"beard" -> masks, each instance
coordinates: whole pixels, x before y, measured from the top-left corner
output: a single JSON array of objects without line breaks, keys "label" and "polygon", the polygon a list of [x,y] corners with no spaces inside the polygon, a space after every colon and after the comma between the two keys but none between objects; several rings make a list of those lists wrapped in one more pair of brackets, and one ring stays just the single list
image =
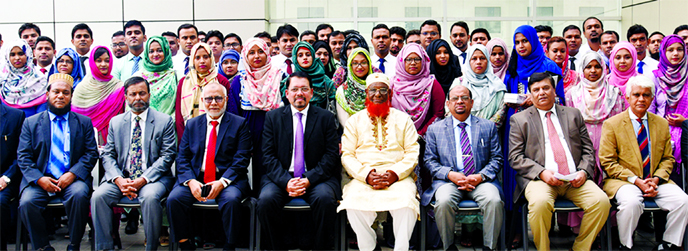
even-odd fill
[{"label": "beard", "polygon": [[[149,108],[149,103],[144,101],[135,101],[134,103],[130,104],[129,105],[129,106],[131,110],[137,113],[140,113],[144,111],[148,108]],[[143,104],[143,106],[138,107],[134,106],[137,104]]]},{"label": "beard", "polygon": [[602,36],[596,36],[598,37],[594,37],[589,40],[593,43],[600,43],[601,39],[599,38]]},{"label": "beard", "polygon": [[71,109],[71,104],[67,104],[65,107],[61,108],[54,107],[52,104],[48,103],[48,105],[49,111],[56,115],[60,116],[65,114],[68,113]]},{"label": "beard", "polygon": [[370,115],[374,116],[375,117],[386,117],[389,113],[391,106],[391,102],[388,98],[388,101],[381,104],[376,104],[372,102],[368,99],[366,99],[365,102],[366,109]]},{"label": "beard", "polygon": [[651,53],[651,52],[649,53],[651,57],[652,58],[656,60],[660,60],[660,57],[659,52],[655,53]]}]

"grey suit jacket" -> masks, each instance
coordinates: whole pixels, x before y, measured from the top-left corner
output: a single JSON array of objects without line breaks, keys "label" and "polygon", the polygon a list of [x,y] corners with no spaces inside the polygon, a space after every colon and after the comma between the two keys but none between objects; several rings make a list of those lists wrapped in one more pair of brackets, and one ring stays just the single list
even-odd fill
[{"label": "grey suit jacket", "polygon": [[[456,142],[452,117],[451,116],[429,126],[426,135],[426,148],[424,158],[425,167],[431,172],[433,180],[431,187],[424,192],[421,197],[421,201],[423,205],[427,205],[431,202],[435,192],[440,186],[451,182],[448,178],[448,173],[454,169],[458,165],[457,161]],[[503,156],[499,139],[498,130],[494,122],[471,115],[471,147],[475,163],[476,173],[483,174],[488,179],[487,182],[491,182],[500,187],[496,176],[502,166]]]},{"label": "grey suit jacket", "polygon": [[[509,162],[511,166],[517,173],[516,181],[518,186],[514,193],[514,203],[519,199],[528,183],[532,180],[538,179],[541,172],[545,170],[545,141],[542,121],[537,109],[533,106],[519,113],[513,115],[510,120],[509,145]],[[588,133],[581,113],[578,109],[559,105],[555,105],[558,119],[560,124],[577,170],[585,170],[589,180],[594,171],[595,161],[593,145]]]},{"label": "grey suit jacket", "polygon": [[[142,174],[152,182],[161,181],[170,189],[174,183],[174,179],[171,171],[171,167],[177,155],[177,150],[175,128],[172,118],[168,115],[149,108],[147,117],[145,121],[145,132],[143,143],[144,152],[146,155],[147,169]],[[131,110],[112,118],[109,125],[107,142],[101,155],[101,160],[105,170],[105,174],[100,183],[109,181],[116,177],[120,176],[124,177],[123,171],[129,158],[129,154],[131,143],[131,121],[133,117]]]}]

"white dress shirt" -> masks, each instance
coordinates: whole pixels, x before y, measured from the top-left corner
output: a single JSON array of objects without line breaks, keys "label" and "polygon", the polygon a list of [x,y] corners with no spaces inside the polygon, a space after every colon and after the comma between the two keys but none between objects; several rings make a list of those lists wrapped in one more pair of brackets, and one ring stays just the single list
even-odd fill
[{"label": "white dress shirt", "polygon": [[[50,73],[51,68],[53,65],[52,63],[45,67],[42,67],[37,64],[34,67],[34,71],[37,73],[47,77]],[[45,69],[46,71],[44,74],[41,70],[41,69]]]},{"label": "white dress shirt", "polygon": [[[649,154],[650,152],[650,161],[652,158],[651,153],[651,141],[650,137],[648,121],[648,116],[646,112],[645,114],[642,118],[643,124],[645,127],[646,133],[648,140],[648,144],[647,148],[650,149]],[[640,129],[640,123],[637,121],[638,117],[630,110],[632,109],[627,109],[635,132],[637,136]],[[627,179],[630,183],[634,184],[637,178],[640,178],[637,176],[632,176]]]},{"label": "white dress shirt", "polygon": [[[91,71],[88,60],[90,56],[90,49],[89,51],[86,55],[82,55],[78,53],[78,51],[74,48],[77,53],[77,54],[79,58],[77,60],[80,60],[81,57],[85,57],[84,65],[85,67],[85,75],[89,75],[91,72]],[[80,62],[78,61],[73,63],[77,64],[80,64]],[[114,59],[113,62],[114,64]]]},{"label": "white dress shirt", "polygon": [[173,65],[173,69],[176,71],[177,77],[180,81],[181,78],[185,76],[185,75],[184,71],[185,67],[184,59],[188,56],[185,54],[180,50],[177,54],[177,55],[172,57]]},{"label": "white dress shirt", "polygon": [[[281,53],[277,55],[271,57],[271,63],[273,67],[278,67],[282,72],[287,73],[287,66],[286,61],[288,58],[284,55]],[[292,62],[291,67],[292,71],[295,71],[296,69],[294,65],[295,62]]]},{"label": "white dress shirt", "polygon": [[[309,109],[309,105],[301,111],[299,111],[295,108],[293,106],[289,106],[291,107],[293,126],[293,137],[292,154],[291,163],[289,168],[289,172],[293,173],[294,171],[294,151],[296,143],[296,135],[298,124],[296,113],[299,112],[302,114],[301,120],[302,124],[302,129],[305,134],[305,130],[307,118],[307,114]],[[305,158],[304,161],[304,171],[306,170],[305,167]],[[304,143],[304,151],[305,149],[305,141]]]},{"label": "white dress shirt", "polygon": [[[130,130],[130,139],[133,139],[134,135],[134,131],[136,124],[136,117],[140,117],[139,125],[141,129],[141,146],[142,150],[141,161],[142,170],[145,171],[147,168],[146,154],[145,143],[145,130],[148,113],[148,108],[145,111],[138,115],[131,113]],[[131,152],[131,148],[128,153],[127,161],[125,170],[130,170],[131,162],[133,156],[129,154]],[[151,182],[148,178],[142,175],[142,176],[147,182]]]},{"label": "white dress shirt", "polygon": [[[659,68],[658,67],[659,62],[651,57],[647,51],[644,59],[639,61],[644,63],[642,68],[643,70],[643,75],[644,75],[652,79],[656,78],[655,77],[653,71]],[[636,71],[640,72],[640,68],[636,67]],[[638,64],[638,63],[639,62],[635,63]]]},{"label": "white dress shirt", "polygon": [[544,137],[545,141],[545,169],[558,173],[559,171],[558,165],[555,160],[549,137],[546,114],[549,112],[552,112],[551,119],[563,148],[567,159],[567,163],[570,175],[576,172],[576,166],[574,162],[566,139],[564,136],[556,111],[556,106],[554,106],[548,111],[537,109],[540,116],[543,128]]},{"label": "white dress shirt", "polygon": [[463,54],[467,52],[463,51],[463,53],[461,50],[452,44],[451,46],[450,46],[453,53],[458,57],[459,61],[459,62],[462,66],[466,63],[466,59],[464,58],[468,55]]},{"label": "white dress shirt", "polygon": [[[385,75],[387,75],[390,79],[395,76],[396,71],[395,67],[397,58],[389,53],[384,57],[384,62],[383,64],[385,68]],[[370,56],[372,63],[373,66],[378,68],[379,70],[380,68],[380,64],[379,60],[380,60],[379,56],[375,53],[372,53]]]}]

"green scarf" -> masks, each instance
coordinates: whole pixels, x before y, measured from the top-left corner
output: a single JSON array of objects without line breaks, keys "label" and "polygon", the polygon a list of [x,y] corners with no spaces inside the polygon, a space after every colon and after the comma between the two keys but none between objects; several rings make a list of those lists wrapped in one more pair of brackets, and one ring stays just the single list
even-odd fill
[{"label": "green scarf", "polygon": [[[144,69],[150,72],[161,72],[171,68],[173,68],[173,64],[171,52],[167,39],[161,36],[154,36],[149,38],[146,42],[145,47],[143,53],[143,65]],[[158,42],[162,48],[164,54],[164,58],[162,63],[157,65],[152,62],[149,57],[149,49],[152,42]]]},{"label": "green scarf", "polygon": [[[335,91],[334,82],[326,75],[323,64],[315,55],[315,51],[311,45],[307,42],[301,41],[296,44],[292,51],[292,60],[296,69],[295,71],[300,71],[305,73],[310,77],[313,89],[313,96],[309,102],[322,108],[326,107],[327,98],[334,99],[335,97]],[[309,50],[311,54],[311,59],[312,63],[310,67],[304,68],[298,64],[297,53],[300,48],[305,48]],[[282,92],[284,95],[286,88],[286,78],[284,78],[282,86]]]},{"label": "green scarf", "polygon": [[[143,69],[136,75],[142,77],[148,81],[150,85],[150,106],[156,110],[174,117],[175,109],[175,102],[178,80],[172,64],[172,57],[168,42],[166,38],[159,36],[153,36],[147,40],[143,54]],[[149,50],[151,42],[158,42],[162,48],[164,55],[163,62],[157,65],[152,63],[149,57]]]},{"label": "green scarf", "polygon": [[366,81],[357,77],[354,73],[352,62],[355,57],[359,54],[363,54],[368,62],[368,75],[373,73],[371,60],[367,50],[361,47],[357,47],[352,51],[350,56],[347,61],[347,81],[337,89],[336,99],[338,103],[345,111],[351,115],[365,108],[366,91]]}]

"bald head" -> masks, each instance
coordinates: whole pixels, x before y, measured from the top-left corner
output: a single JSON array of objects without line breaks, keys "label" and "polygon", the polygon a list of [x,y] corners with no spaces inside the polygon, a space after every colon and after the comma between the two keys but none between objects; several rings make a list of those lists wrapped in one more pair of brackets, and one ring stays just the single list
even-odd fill
[{"label": "bald head", "polygon": [[226,87],[215,82],[212,82],[203,87],[203,91],[202,94],[204,98],[206,96],[206,92],[210,91],[214,91],[219,90],[226,98],[227,94],[227,90]]},{"label": "bald head", "polygon": [[207,114],[213,119],[217,119],[221,117],[224,113],[226,109],[227,91],[225,87],[217,83],[210,83],[203,88],[202,100],[206,108]]}]

